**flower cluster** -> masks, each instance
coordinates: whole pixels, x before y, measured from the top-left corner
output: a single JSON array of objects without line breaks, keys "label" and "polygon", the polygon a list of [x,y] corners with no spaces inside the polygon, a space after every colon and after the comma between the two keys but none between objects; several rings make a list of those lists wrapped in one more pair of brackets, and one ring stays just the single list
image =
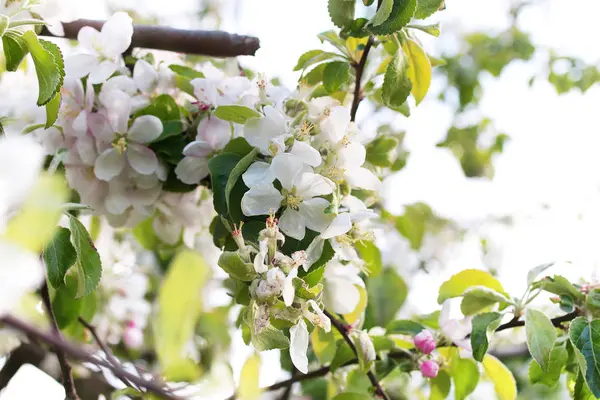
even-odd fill
[{"label": "flower cluster", "polygon": [[[417,349],[425,355],[428,356],[434,351],[436,347],[436,343],[432,333],[428,330],[424,330],[417,334],[414,338],[414,344]],[[435,360],[427,359],[420,363],[420,370],[424,377],[430,378],[434,378],[437,376],[439,369],[439,364]]]}]

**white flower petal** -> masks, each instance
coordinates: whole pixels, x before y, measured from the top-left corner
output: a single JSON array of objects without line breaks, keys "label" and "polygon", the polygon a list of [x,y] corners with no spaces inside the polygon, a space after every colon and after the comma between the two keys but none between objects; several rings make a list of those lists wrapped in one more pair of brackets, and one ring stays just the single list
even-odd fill
[{"label": "white flower petal", "polygon": [[245,185],[249,188],[257,184],[262,183],[271,183],[274,181],[275,177],[270,169],[270,164],[262,161],[257,161],[250,165],[250,166],[242,176],[242,179]]},{"label": "white flower petal", "polygon": [[347,233],[352,227],[351,217],[349,213],[342,213],[337,215],[330,225],[322,232],[321,236],[323,239],[327,239],[331,238]]},{"label": "white flower petal", "polygon": [[203,78],[197,78],[190,81],[190,82],[194,89],[194,94],[198,101],[210,105],[216,105],[216,100],[218,95],[216,86],[211,80]]},{"label": "white flower petal", "polygon": [[197,184],[204,178],[209,174],[208,165],[208,161],[206,158],[188,157],[186,156],[179,162],[175,169],[176,176],[184,183],[192,185],[193,184]]},{"label": "white flower petal", "polygon": [[108,92],[116,90],[122,91],[131,96],[135,95],[138,91],[135,81],[131,78],[127,76],[123,75],[119,75],[111,78],[106,81],[102,86],[102,92]]},{"label": "white flower petal", "polygon": [[128,127],[129,117],[131,113],[131,97],[121,90],[112,90],[110,91],[102,91],[99,96],[100,101],[106,108],[105,112],[108,119],[114,132],[122,134],[127,133]]},{"label": "white flower petal", "polygon": [[293,283],[293,279],[297,276],[298,272],[298,268],[293,268],[288,274],[285,280],[282,292],[282,296],[284,300],[284,304],[288,307],[292,305],[295,297],[295,289]]},{"label": "white flower petal", "polygon": [[324,246],[325,240],[319,235],[313,239],[306,251],[307,261],[303,266],[304,270],[306,271],[317,261],[318,261],[322,254]]},{"label": "white flower petal", "polygon": [[288,190],[291,190],[295,183],[296,178],[303,170],[303,161],[297,157],[290,154],[279,154],[273,158],[271,165],[271,171],[276,178],[281,183],[282,187]]},{"label": "white flower petal", "polygon": [[101,180],[108,181],[121,173],[125,165],[125,154],[121,154],[113,148],[109,148],[99,155],[95,162],[94,171],[97,178]]},{"label": "white flower petal", "polygon": [[325,305],[329,310],[339,314],[348,314],[354,311],[360,299],[360,293],[358,289],[351,281],[342,279],[326,279],[323,291],[323,301]]},{"label": "white flower petal", "polygon": [[290,328],[290,357],[294,366],[301,372],[305,374],[308,372],[308,359],[306,354],[308,349],[309,336],[307,326],[303,319],[301,319],[297,324]]},{"label": "white flower petal", "polygon": [[378,191],[381,186],[381,181],[370,170],[360,167],[362,168],[357,168],[346,170],[344,177],[348,184],[352,186],[368,190]]},{"label": "white flower petal", "polygon": [[109,143],[113,141],[115,137],[115,135],[109,120],[104,115],[98,114],[92,114],[87,117],[87,124],[97,141],[101,143]]},{"label": "white flower petal", "polygon": [[183,155],[190,157],[207,157],[213,151],[212,147],[209,143],[202,141],[195,141],[188,144],[183,150]]},{"label": "white flower petal", "polygon": [[261,183],[263,184],[258,184],[250,188],[251,189],[244,194],[241,203],[242,210],[245,216],[264,215],[268,215],[272,212],[276,212],[280,207],[283,197],[275,187],[270,183]]},{"label": "white flower petal", "polygon": [[161,240],[166,243],[171,245],[175,245],[179,240],[183,227],[184,226],[177,222],[163,216],[161,217],[155,217],[152,224],[154,231]]},{"label": "white flower petal", "polygon": [[349,109],[342,106],[336,106],[330,109],[329,114],[320,124],[321,134],[326,140],[334,144],[340,142],[347,133],[351,118]]},{"label": "white flower petal", "polygon": [[317,315],[318,318],[313,320],[314,323],[320,327],[324,329],[325,332],[330,332],[331,328],[331,322],[329,318],[323,312],[318,305],[314,300],[308,300],[308,304],[314,311]]},{"label": "white flower petal", "polygon": [[366,159],[366,150],[364,146],[358,142],[354,141],[349,143],[337,151],[338,159],[336,165],[340,167],[347,168],[358,167],[363,165]]},{"label": "white flower petal", "polygon": [[111,77],[117,70],[119,65],[111,60],[104,60],[99,64],[93,67],[88,77],[89,81],[93,84],[98,84],[103,83]]},{"label": "white flower petal", "polygon": [[88,165],[94,165],[96,159],[98,155],[93,137],[86,135],[77,139],[75,146],[80,157],[83,162]]},{"label": "white flower petal", "polygon": [[156,86],[158,82],[158,72],[147,61],[140,59],[135,63],[133,74],[133,78],[137,87],[140,91],[148,93],[152,91]]},{"label": "white flower petal", "polygon": [[202,120],[199,124],[197,130],[197,135],[196,140],[209,143],[213,149],[218,150],[222,149],[231,139],[232,133],[230,124],[227,122],[214,117],[210,117]]},{"label": "white flower petal", "polygon": [[88,26],[84,26],[78,31],[77,39],[80,45],[89,51],[96,52],[96,49],[101,42],[101,35],[99,31],[92,27]]},{"label": "white flower petal", "polygon": [[305,142],[299,141],[295,141],[290,151],[290,153],[298,157],[304,162],[312,167],[316,167],[320,165],[322,161],[322,158],[318,150],[317,150],[309,144]]},{"label": "white flower petal", "polygon": [[269,145],[273,139],[286,133],[286,128],[285,119],[281,112],[270,106],[264,107],[265,117],[261,118],[254,118],[250,119],[245,123],[244,130],[244,135],[249,144],[260,149],[261,153],[265,155],[272,155],[269,150]]},{"label": "white flower petal", "polygon": [[70,78],[79,79],[87,75],[99,65],[98,60],[93,55],[85,54],[78,54],[68,57],[65,61],[65,67],[66,75]]},{"label": "white flower petal", "polygon": [[305,235],[305,220],[301,214],[297,211],[287,207],[279,220],[279,228],[288,236],[298,240],[302,240]]},{"label": "white flower petal", "polygon": [[87,119],[87,111],[81,111],[78,115],[73,121],[71,127],[72,125],[72,128],[78,136],[81,136],[86,134],[88,128]]},{"label": "white flower petal", "polygon": [[132,168],[141,174],[146,175],[154,173],[158,167],[158,160],[154,152],[148,147],[132,142],[128,144],[126,152],[127,159]]},{"label": "white flower petal", "polygon": [[307,228],[320,233],[327,228],[332,221],[334,217],[332,214],[325,214],[325,209],[330,205],[329,201],[322,198],[313,198],[302,202],[299,207],[299,212],[302,217]]},{"label": "white flower petal", "polygon": [[318,174],[310,173],[303,173],[296,178],[295,184],[297,191],[296,193],[304,199],[308,199],[319,196],[330,194],[334,191],[335,185],[331,180]]},{"label": "white flower petal", "polygon": [[130,16],[124,12],[117,12],[108,19],[103,26],[101,31],[103,52],[107,57],[113,57],[118,56],[125,52],[131,44],[131,41],[133,33],[133,22]]},{"label": "white flower petal", "polygon": [[17,307],[23,295],[33,292],[41,283],[44,278],[44,270],[40,261],[38,255],[24,250],[4,240],[0,240],[0,257],[2,260],[2,267],[0,267],[0,317]]},{"label": "white flower petal", "polygon": [[149,143],[151,142],[160,136],[163,130],[163,126],[161,121],[158,117],[151,115],[144,115],[135,119],[128,133],[128,138],[139,143]]},{"label": "white flower petal", "polygon": [[119,215],[124,213],[131,205],[131,203],[129,199],[124,192],[117,190],[111,189],[105,201],[105,207],[108,212],[115,215]]}]

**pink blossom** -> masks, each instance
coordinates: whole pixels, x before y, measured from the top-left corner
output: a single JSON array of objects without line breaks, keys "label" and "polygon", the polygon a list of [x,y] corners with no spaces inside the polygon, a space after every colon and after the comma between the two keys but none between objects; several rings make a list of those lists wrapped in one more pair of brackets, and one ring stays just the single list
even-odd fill
[{"label": "pink blossom", "polygon": [[431,360],[427,360],[420,365],[420,370],[424,377],[431,378],[435,378],[438,374],[439,370],[439,366],[436,362]]},{"label": "pink blossom", "polygon": [[436,348],[436,344],[433,335],[430,331],[425,329],[418,334],[414,337],[414,343],[415,347],[425,354],[430,354]]}]

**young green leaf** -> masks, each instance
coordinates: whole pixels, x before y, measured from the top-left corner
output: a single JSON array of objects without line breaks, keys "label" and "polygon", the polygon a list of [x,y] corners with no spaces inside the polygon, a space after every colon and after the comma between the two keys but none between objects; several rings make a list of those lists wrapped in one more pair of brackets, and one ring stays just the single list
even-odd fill
[{"label": "young green leaf", "polygon": [[585,373],[585,379],[589,388],[596,397],[600,397],[600,320],[589,321],[582,317],[579,317],[572,321],[569,330],[570,341],[574,346],[584,357],[586,365],[585,371],[580,372]]},{"label": "young green leaf", "polygon": [[186,358],[184,348],[194,336],[195,327],[202,308],[202,289],[209,278],[211,273],[211,269],[197,252],[185,250],[177,254],[170,266],[158,294],[158,312],[153,325],[156,351],[165,378],[175,380],[192,380],[197,378],[200,373],[199,367],[190,359]]},{"label": "young green leaf", "polygon": [[369,327],[376,326],[386,326],[389,322],[393,320],[396,314],[405,301],[408,291],[407,285],[402,277],[398,275],[394,269],[388,268],[383,270],[381,274],[375,277],[369,278],[367,284],[367,292],[368,296],[367,311],[365,318],[365,326]]},{"label": "young green leaf", "polygon": [[208,163],[211,179],[213,194],[213,202],[215,209],[219,215],[226,216],[228,215],[228,210],[226,198],[226,188],[231,172],[242,158],[241,155],[233,153],[223,153],[210,159]]},{"label": "young green leaf", "polygon": [[64,284],[56,290],[52,299],[52,308],[54,312],[57,323],[60,329],[64,329],[76,322],[80,314],[83,305],[84,299],[80,299],[76,298],[78,287],[78,281],[76,277],[72,276],[68,276]]},{"label": "young green leaf", "polygon": [[488,273],[484,271],[475,269],[466,269],[454,275],[447,281],[442,284],[439,290],[438,299],[438,304],[442,304],[447,299],[462,296],[465,291],[470,288],[476,286],[483,286],[504,294],[504,289],[498,280],[493,277]]},{"label": "young green leaf", "polygon": [[325,332],[322,328],[316,327],[313,331],[311,335],[311,340],[313,351],[318,360],[320,364],[327,364],[331,362],[335,356],[337,347],[336,340],[333,330],[329,332]]},{"label": "young green leaf", "polygon": [[356,249],[361,257],[365,263],[365,267],[368,269],[370,278],[373,278],[379,275],[383,269],[381,252],[373,242],[367,241],[356,242]]},{"label": "young green leaf", "polygon": [[16,71],[23,60],[29,52],[26,41],[22,38],[21,33],[9,30],[2,38],[4,53],[6,60],[6,69],[12,72]]},{"label": "young green leaf", "polygon": [[486,355],[483,360],[484,371],[489,379],[493,382],[496,393],[500,400],[515,400],[517,396],[517,388],[515,378],[509,369],[498,359],[490,355]]},{"label": "young green leaf", "polygon": [[390,14],[384,22],[378,25],[372,25],[368,27],[368,30],[374,34],[381,35],[388,35],[400,30],[409,23],[413,16],[417,5],[417,0],[394,0]]},{"label": "young green leaf", "polygon": [[529,368],[529,378],[531,383],[540,383],[550,387],[554,387],[559,380],[568,359],[568,353],[564,345],[556,345],[552,350],[550,354],[550,359],[547,372],[543,371],[540,365],[537,361],[533,360],[532,361]]},{"label": "young green leaf", "polygon": [[53,288],[57,289],[65,284],[65,275],[67,271],[75,262],[77,258],[77,253],[70,240],[71,233],[68,228],[59,227],[50,243],[46,247],[43,252],[43,258],[46,265],[48,279]]},{"label": "young green leaf", "polygon": [[414,40],[409,38],[402,43],[402,47],[408,60],[408,67],[406,72],[412,84],[411,92],[415,98],[417,106],[421,102],[427,93],[431,82],[432,72],[432,68],[429,59],[421,46]]},{"label": "young green leaf", "polygon": [[547,372],[550,359],[550,354],[553,348],[557,338],[557,334],[556,329],[548,317],[541,312],[533,309],[528,309],[525,314],[525,325],[527,341],[527,345],[532,356],[540,365],[543,371]]},{"label": "young green leaf", "polygon": [[350,65],[348,63],[340,61],[334,61],[327,64],[323,72],[323,85],[328,93],[333,93],[341,88],[343,84],[347,82],[349,78]]},{"label": "young green leaf", "polygon": [[377,11],[373,17],[369,22],[369,24],[374,26],[378,26],[385,22],[389,17],[392,11],[394,0],[383,0]]},{"label": "young green leaf", "polygon": [[475,286],[467,289],[463,294],[463,298],[461,304],[461,311],[466,316],[474,315],[490,307],[498,302],[511,304],[513,301],[504,294],[483,286]]},{"label": "young green leaf", "polygon": [[416,29],[426,33],[435,37],[439,37],[440,33],[440,25],[441,24],[437,23],[436,24],[428,25],[413,25],[413,24],[406,26],[409,28]]},{"label": "young green leaf", "polygon": [[32,56],[36,70],[39,86],[39,91],[37,103],[38,107],[44,105],[51,101],[62,85],[64,74],[64,64],[62,54],[57,46],[50,42],[38,39],[37,35],[32,31],[26,31],[22,37],[25,41]]},{"label": "young green leaf", "polygon": [[328,10],[331,20],[336,27],[343,28],[352,22],[354,18],[355,6],[355,0],[328,0]]},{"label": "young green leaf", "polygon": [[293,71],[298,71],[303,70],[313,65],[327,60],[336,58],[340,58],[340,55],[330,52],[326,52],[322,50],[317,49],[308,51],[301,55]]},{"label": "young green leaf", "polygon": [[442,400],[446,399],[450,392],[451,384],[451,380],[449,374],[444,370],[440,370],[436,378],[430,379],[430,385],[431,389],[430,393],[429,400]]},{"label": "young green leaf", "polygon": [[417,19],[425,19],[427,18],[436,12],[443,6],[444,0],[417,0],[417,5],[416,10],[414,16]]},{"label": "young green leaf", "polygon": [[390,167],[394,161],[394,154],[399,142],[397,138],[389,136],[381,136],[369,143],[366,147],[366,160],[373,165],[383,167]]},{"label": "young green leaf", "polygon": [[222,120],[236,123],[240,124],[244,124],[248,119],[253,118],[258,118],[262,117],[262,114],[255,110],[245,106],[239,105],[227,105],[223,106],[220,106],[215,109],[214,116]]},{"label": "young green leaf", "polygon": [[481,363],[487,351],[489,343],[488,342],[488,334],[494,331],[498,327],[502,317],[501,313],[493,312],[476,315],[472,320],[472,325],[471,342],[473,358]]},{"label": "young green leaf", "polygon": [[551,263],[547,263],[539,265],[533,268],[528,272],[527,279],[527,284],[528,286],[532,285],[538,276],[543,272],[554,265],[556,263],[552,262]]},{"label": "young green leaf", "polygon": [[470,359],[459,358],[458,354],[452,359],[451,366],[451,374],[454,381],[455,397],[456,400],[463,400],[467,398],[467,396],[473,392],[477,386],[480,376],[479,369],[476,362]]},{"label": "young green leaf", "polygon": [[259,387],[260,365],[261,359],[259,355],[255,354],[247,359],[242,368],[240,376],[240,380],[237,397],[241,400],[258,400],[260,397],[261,391]]},{"label": "young green leaf", "polygon": [[99,284],[102,273],[102,266],[100,257],[84,225],[74,216],[69,213],[70,224],[70,228],[72,236],[72,242],[77,254],[77,260],[76,264],[77,268],[78,285],[76,298],[80,298],[88,295],[94,291]]},{"label": "young green leaf", "polygon": [[182,65],[176,65],[174,64],[169,66],[169,70],[170,69],[178,75],[187,78],[191,80],[197,78],[204,78],[205,76],[203,73],[192,68]]},{"label": "young green leaf", "polygon": [[245,281],[252,281],[256,276],[253,264],[249,262],[245,262],[240,256],[238,252],[225,251],[221,255],[218,261],[218,265],[227,273],[233,277],[240,280]]},{"label": "young green leaf", "polygon": [[399,49],[393,57],[388,66],[385,73],[382,89],[382,100],[385,105],[393,109],[400,108],[406,101],[412,89],[412,84],[408,74],[409,64],[407,58],[402,49]]},{"label": "young green leaf", "polygon": [[258,153],[258,149],[254,148],[253,150],[242,158],[231,171],[226,184],[225,191],[225,197],[228,210],[230,211],[230,199],[231,193],[235,185],[244,172],[245,172],[255,159]]},{"label": "young green leaf", "polygon": [[46,119],[45,128],[48,129],[53,126],[56,121],[57,120],[61,103],[61,96],[60,92],[57,92],[51,101],[45,105],[46,113]]},{"label": "young green leaf", "polygon": [[422,324],[414,321],[408,320],[395,320],[386,325],[386,334],[402,334],[415,336],[426,328]]}]

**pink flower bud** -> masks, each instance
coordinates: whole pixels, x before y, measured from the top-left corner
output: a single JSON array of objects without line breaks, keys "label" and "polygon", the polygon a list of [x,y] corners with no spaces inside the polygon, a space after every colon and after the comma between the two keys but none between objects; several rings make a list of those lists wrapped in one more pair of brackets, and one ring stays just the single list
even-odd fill
[{"label": "pink flower bud", "polygon": [[436,344],[433,335],[430,331],[425,329],[418,334],[414,337],[414,343],[415,347],[425,354],[430,354],[436,348]]},{"label": "pink flower bud", "polygon": [[435,378],[438,374],[439,370],[439,366],[436,362],[431,360],[426,360],[428,361],[423,362],[420,367],[420,370],[424,377],[431,378]]},{"label": "pink flower bud", "polygon": [[144,340],[144,336],[142,330],[138,328],[133,324],[128,323],[123,333],[123,342],[126,347],[130,349],[139,349],[143,344]]}]

